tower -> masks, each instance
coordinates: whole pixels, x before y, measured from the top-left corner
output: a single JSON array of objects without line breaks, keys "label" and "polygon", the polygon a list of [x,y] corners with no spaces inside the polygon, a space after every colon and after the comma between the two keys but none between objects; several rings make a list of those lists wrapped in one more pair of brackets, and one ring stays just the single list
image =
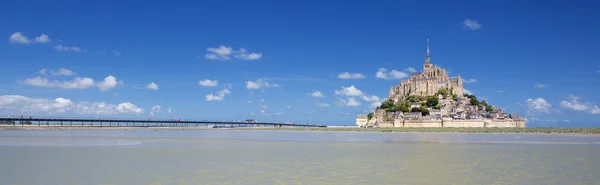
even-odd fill
[{"label": "tower", "polygon": [[423,67],[424,71],[425,71],[432,67],[432,63],[430,57],[429,38],[428,40],[427,38],[427,43],[426,58],[424,64],[424,69]]}]

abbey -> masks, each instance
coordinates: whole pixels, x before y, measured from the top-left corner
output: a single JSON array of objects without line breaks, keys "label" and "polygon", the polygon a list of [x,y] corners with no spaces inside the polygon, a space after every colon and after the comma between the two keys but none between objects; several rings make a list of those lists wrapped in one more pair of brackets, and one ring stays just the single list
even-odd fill
[{"label": "abbey", "polygon": [[404,98],[412,95],[427,96],[435,95],[439,89],[444,89],[448,92],[450,92],[462,98],[464,90],[463,82],[460,76],[449,78],[446,70],[438,66],[432,64],[430,57],[429,40],[427,40],[427,45],[426,58],[423,65],[423,71],[412,73],[409,79],[401,80],[399,85],[391,87],[388,97],[387,98],[396,102],[403,100]]}]

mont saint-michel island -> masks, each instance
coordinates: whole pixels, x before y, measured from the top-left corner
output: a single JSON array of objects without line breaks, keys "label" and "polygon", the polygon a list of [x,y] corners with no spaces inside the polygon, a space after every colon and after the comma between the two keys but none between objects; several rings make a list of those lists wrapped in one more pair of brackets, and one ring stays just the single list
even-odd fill
[{"label": "mont saint-michel island", "polygon": [[459,75],[455,77],[449,77],[447,71],[443,68],[434,64],[431,59],[431,55],[429,45],[429,40],[427,40],[427,49],[422,71],[412,73],[408,79],[401,80],[399,84],[391,87],[387,98],[372,112],[367,115],[358,115],[356,119],[356,126],[361,127],[507,127],[522,128],[526,127],[526,119],[515,113],[508,113],[484,100],[480,101],[475,95],[465,93],[462,79]]}]

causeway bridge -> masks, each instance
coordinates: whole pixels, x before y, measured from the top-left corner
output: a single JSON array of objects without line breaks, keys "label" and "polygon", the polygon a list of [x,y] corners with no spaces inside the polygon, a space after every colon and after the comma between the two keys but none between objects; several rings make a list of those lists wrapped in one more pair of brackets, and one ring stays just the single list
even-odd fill
[{"label": "causeway bridge", "polygon": [[327,127],[323,125],[308,124],[290,123],[264,122],[248,121],[221,121],[215,120],[211,121],[207,120],[190,120],[168,119],[114,119],[96,118],[98,119],[90,118],[75,118],[69,117],[65,118],[53,117],[32,117],[16,116],[14,117],[6,116],[4,117],[0,117],[0,126],[4,125],[21,126],[53,126],[76,127],[138,127],[197,127],[201,126],[217,128],[246,127]]}]

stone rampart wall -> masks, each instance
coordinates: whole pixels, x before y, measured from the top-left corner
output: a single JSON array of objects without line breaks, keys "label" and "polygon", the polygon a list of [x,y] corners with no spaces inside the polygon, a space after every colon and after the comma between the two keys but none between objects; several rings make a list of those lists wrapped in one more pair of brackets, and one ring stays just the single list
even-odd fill
[{"label": "stone rampart wall", "polygon": [[391,122],[380,122],[378,127],[408,127],[406,128],[415,127],[430,127],[434,128],[445,127],[526,127],[525,120],[442,120],[402,120],[398,119]]},{"label": "stone rampart wall", "polygon": [[484,120],[447,120],[443,121],[443,127],[485,127],[485,125]]}]

